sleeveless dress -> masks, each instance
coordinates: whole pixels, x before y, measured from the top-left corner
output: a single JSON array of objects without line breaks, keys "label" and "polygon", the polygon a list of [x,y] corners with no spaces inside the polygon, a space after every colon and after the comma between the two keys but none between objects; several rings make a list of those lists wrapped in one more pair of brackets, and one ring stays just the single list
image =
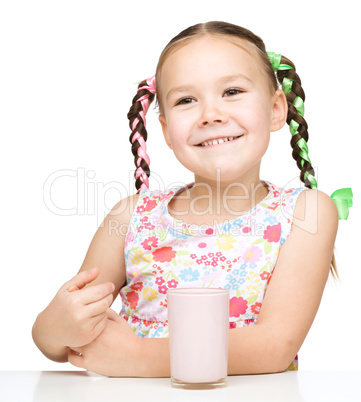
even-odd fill
[{"label": "sleeveless dress", "polygon": [[[128,323],[137,335],[143,337],[168,337],[167,304],[166,294],[168,289],[176,288],[199,287],[226,288],[230,290],[230,307],[229,328],[241,327],[255,324],[282,245],[290,234],[294,208],[299,195],[306,187],[294,188],[285,190],[265,180],[260,181],[269,188],[267,196],[252,209],[239,217],[216,226],[192,225],[170,216],[167,205],[176,194],[193,186],[194,182],[184,186],[176,186],[166,191],[144,189],[140,191],[138,200],[130,220],[125,240],[124,254],[126,267],[126,283],[121,289],[122,309],[120,314]],[[297,354],[287,370],[298,370],[298,358]]]}]

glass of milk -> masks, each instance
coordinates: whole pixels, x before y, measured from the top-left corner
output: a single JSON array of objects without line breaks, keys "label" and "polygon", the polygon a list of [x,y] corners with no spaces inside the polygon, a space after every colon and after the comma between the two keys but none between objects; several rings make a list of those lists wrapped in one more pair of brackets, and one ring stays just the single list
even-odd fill
[{"label": "glass of milk", "polygon": [[229,290],[218,288],[180,288],[168,290],[167,294],[170,356],[171,384],[173,388],[196,389],[212,389],[226,386],[228,358],[229,305]]}]

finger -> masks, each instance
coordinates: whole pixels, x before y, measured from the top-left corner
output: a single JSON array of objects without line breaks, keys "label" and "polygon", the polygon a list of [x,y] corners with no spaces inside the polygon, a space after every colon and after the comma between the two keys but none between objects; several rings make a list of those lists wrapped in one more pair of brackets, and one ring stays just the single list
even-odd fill
[{"label": "finger", "polygon": [[85,305],[93,303],[103,299],[104,298],[113,293],[115,286],[112,282],[108,282],[101,284],[92,286],[87,288],[83,290],[82,297],[82,301]]},{"label": "finger", "polygon": [[71,349],[69,349],[68,354],[68,362],[77,367],[81,368],[85,368],[84,365],[84,359],[83,355],[79,355],[78,352],[75,351]]},{"label": "finger", "polygon": [[108,308],[106,312],[109,320],[111,320],[117,322],[122,322],[120,321],[124,319],[119,315],[119,314],[112,309],[110,308]]},{"label": "finger", "polygon": [[80,272],[64,285],[66,289],[67,289],[71,288],[75,286],[79,289],[82,289],[86,284],[90,283],[96,279],[99,274],[100,270],[97,266],[93,268],[85,271]]},{"label": "finger", "polygon": [[[95,337],[94,339],[100,335],[104,330],[107,324],[108,320],[108,318],[106,314],[104,314],[103,318],[95,325],[94,329],[94,333]],[[101,316],[102,315],[98,316],[101,317]]]},{"label": "finger", "polygon": [[95,302],[91,303],[86,306],[87,316],[90,317],[94,317],[99,315],[100,314],[104,314],[109,308],[113,301],[113,293],[110,293],[110,294],[102,299]]}]

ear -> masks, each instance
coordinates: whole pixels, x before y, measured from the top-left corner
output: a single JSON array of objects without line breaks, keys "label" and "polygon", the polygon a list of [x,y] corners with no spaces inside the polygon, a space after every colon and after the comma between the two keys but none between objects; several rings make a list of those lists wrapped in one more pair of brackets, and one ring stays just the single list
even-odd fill
[{"label": "ear", "polygon": [[159,115],[159,119],[162,129],[163,135],[167,144],[170,149],[172,149],[172,147],[169,136],[168,131],[166,120],[164,115]]},{"label": "ear", "polygon": [[270,130],[272,132],[277,131],[282,128],[285,124],[287,120],[288,107],[286,95],[283,91],[279,89],[275,93],[273,98],[272,115]]}]

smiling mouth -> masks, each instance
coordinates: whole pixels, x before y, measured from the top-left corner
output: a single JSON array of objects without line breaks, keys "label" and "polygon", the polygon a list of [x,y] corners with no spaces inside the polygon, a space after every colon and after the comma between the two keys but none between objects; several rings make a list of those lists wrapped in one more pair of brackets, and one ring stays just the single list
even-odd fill
[{"label": "smiling mouth", "polygon": [[203,143],[197,145],[197,146],[202,147],[214,147],[212,146],[223,144],[227,142],[231,142],[234,141],[243,136],[244,135],[239,135],[241,136],[233,137],[221,138],[213,140],[203,142]]}]

